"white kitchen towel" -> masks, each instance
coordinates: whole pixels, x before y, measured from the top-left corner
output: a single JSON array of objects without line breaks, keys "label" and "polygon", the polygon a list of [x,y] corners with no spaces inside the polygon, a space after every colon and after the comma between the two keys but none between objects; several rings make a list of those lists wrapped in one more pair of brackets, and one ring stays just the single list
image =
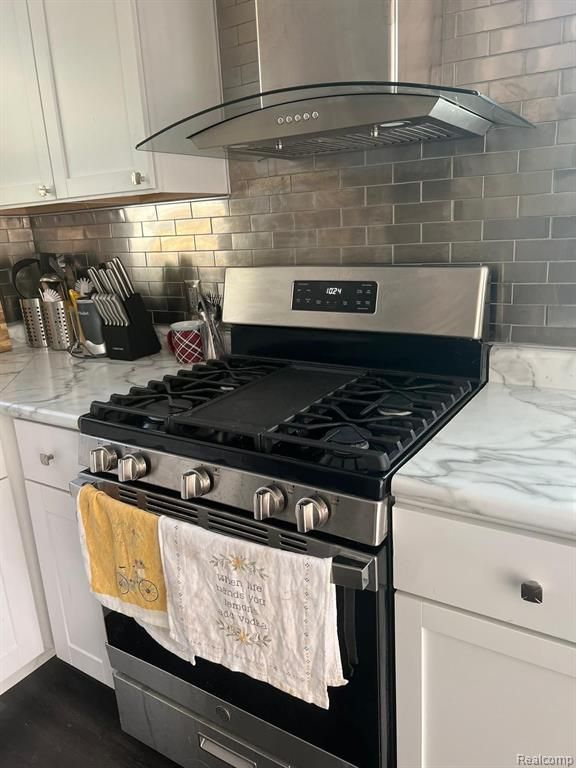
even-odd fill
[{"label": "white kitchen towel", "polygon": [[192,658],[198,656],[270,684],[283,691],[325,709],[329,708],[328,686],[343,686],[347,681],[343,676],[337,629],[336,589],[331,582],[332,560],[292,553],[222,535],[172,518],[161,517],[159,529],[160,545],[167,592],[170,637]]}]

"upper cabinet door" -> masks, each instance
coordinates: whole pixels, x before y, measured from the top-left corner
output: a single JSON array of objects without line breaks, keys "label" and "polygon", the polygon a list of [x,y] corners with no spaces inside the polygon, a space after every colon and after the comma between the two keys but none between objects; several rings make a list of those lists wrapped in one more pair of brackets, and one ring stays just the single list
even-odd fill
[{"label": "upper cabinet door", "polygon": [[136,9],[133,0],[28,0],[40,87],[43,97],[47,133],[53,164],[57,198],[80,198],[146,190],[154,187],[152,156],[135,150],[135,145],[147,133]]},{"label": "upper cabinet door", "polygon": [[0,206],[39,202],[54,198],[53,181],[39,90],[27,6],[20,0],[1,0],[0,5]]}]

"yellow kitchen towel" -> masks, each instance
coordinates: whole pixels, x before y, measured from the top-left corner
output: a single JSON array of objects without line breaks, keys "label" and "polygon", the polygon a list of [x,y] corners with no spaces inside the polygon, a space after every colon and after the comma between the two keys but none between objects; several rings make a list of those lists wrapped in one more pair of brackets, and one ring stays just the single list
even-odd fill
[{"label": "yellow kitchen towel", "polygon": [[88,484],[81,488],[77,501],[78,522],[86,570],[92,592],[104,606],[157,627],[168,627],[166,590],[161,558],[158,534],[158,516],[116,500]]}]

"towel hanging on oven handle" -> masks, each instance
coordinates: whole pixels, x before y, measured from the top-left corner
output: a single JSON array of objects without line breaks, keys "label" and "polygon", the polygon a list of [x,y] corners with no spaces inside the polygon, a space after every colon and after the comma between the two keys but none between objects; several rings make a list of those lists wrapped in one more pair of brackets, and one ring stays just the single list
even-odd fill
[{"label": "towel hanging on oven handle", "polygon": [[[341,550],[333,557],[332,570],[332,582],[337,586],[359,591],[369,590],[374,591],[378,590],[377,563],[375,558],[360,559],[357,553],[350,550]],[[82,486],[89,483],[98,489],[105,491],[109,488],[121,486],[118,481],[110,480],[100,480],[87,475],[82,475],[69,483],[70,494],[76,498]],[[190,518],[174,509],[174,512],[170,511],[170,516],[177,517],[190,523],[194,524]],[[186,504],[181,502],[178,505],[179,509]],[[151,509],[146,510],[158,514],[160,514]],[[171,497],[166,497],[167,501],[172,501]],[[197,509],[200,505],[192,505]]]}]

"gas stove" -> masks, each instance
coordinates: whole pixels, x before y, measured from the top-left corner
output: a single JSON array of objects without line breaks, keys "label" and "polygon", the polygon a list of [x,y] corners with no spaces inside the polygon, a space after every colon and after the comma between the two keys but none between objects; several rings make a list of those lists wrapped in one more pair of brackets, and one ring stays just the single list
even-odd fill
[{"label": "gas stove", "polygon": [[233,354],[195,366],[91,405],[90,413],[82,417],[80,460],[94,472],[117,476],[122,483],[142,483],[191,499],[231,507],[260,521],[270,518],[300,533],[315,532],[374,546],[382,543],[387,533],[391,476],[482,386],[486,351],[480,340],[486,284],[485,268],[356,268],[331,270],[329,281],[323,268],[228,269],[226,278],[225,319],[233,324]]}]

